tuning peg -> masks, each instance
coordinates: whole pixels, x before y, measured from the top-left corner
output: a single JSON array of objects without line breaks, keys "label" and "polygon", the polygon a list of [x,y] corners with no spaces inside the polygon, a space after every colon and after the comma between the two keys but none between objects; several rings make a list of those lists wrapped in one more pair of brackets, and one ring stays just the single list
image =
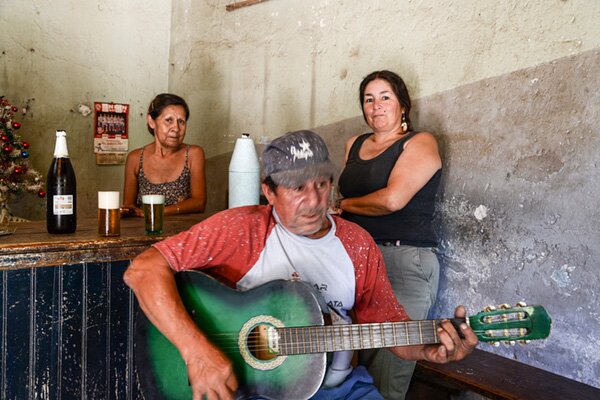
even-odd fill
[{"label": "tuning peg", "polygon": [[512,307],[509,304],[505,303],[501,304],[498,307],[498,308],[503,309],[509,309]]},{"label": "tuning peg", "polygon": [[516,341],[512,340],[507,342],[510,346],[512,346],[516,345]]},{"label": "tuning peg", "polygon": [[490,305],[486,306],[483,310],[485,312],[495,311],[496,309],[496,307],[492,305]]},{"label": "tuning peg", "polygon": [[501,346],[500,345],[500,342],[489,342],[492,346],[497,347]]},{"label": "tuning peg", "polygon": [[520,339],[519,344],[524,345],[530,343],[530,340],[521,340]]},{"label": "tuning peg", "polygon": [[525,307],[527,306],[525,302],[524,301],[520,301],[515,305],[518,307]]}]

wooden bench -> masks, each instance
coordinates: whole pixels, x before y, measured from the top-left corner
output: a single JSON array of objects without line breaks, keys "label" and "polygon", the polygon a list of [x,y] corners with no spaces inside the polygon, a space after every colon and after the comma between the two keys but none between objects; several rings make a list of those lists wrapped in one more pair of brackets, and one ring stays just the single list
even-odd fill
[{"label": "wooden bench", "polygon": [[456,396],[462,392],[473,392],[490,399],[525,400],[600,400],[600,389],[573,380],[523,363],[481,350],[475,349],[474,353],[464,360],[443,365],[420,361],[417,365],[406,400],[449,400],[452,395]]}]

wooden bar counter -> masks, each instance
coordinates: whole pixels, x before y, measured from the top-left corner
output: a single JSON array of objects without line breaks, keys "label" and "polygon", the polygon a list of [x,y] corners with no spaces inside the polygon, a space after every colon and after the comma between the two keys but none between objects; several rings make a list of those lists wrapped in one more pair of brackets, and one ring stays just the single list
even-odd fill
[{"label": "wooden bar counter", "polygon": [[0,236],[0,269],[15,268],[30,268],[38,266],[43,266],[78,263],[92,261],[110,261],[131,259],[152,244],[176,233],[180,232],[205,219],[209,214],[186,214],[165,217],[163,234],[158,236],[145,235],[143,218],[121,218],[121,235],[113,238],[106,238],[98,235],[98,223],[95,218],[91,219],[78,220],[77,232],[70,234],[47,234],[45,221],[39,221],[11,224],[8,229],[15,232],[9,235]]},{"label": "wooden bar counter", "polygon": [[134,358],[136,299],[123,281],[122,276],[131,259],[157,241],[186,229],[206,218],[208,214],[190,214],[165,217],[164,235],[146,236],[142,218],[121,219],[121,236],[113,238],[104,238],[97,235],[98,223],[96,219],[79,219],[77,231],[73,234],[51,235],[46,232],[45,220],[11,225],[12,234],[0,236],[0,273],[2,281],[2,295],[0,301],[0,399],[141,399]]}]

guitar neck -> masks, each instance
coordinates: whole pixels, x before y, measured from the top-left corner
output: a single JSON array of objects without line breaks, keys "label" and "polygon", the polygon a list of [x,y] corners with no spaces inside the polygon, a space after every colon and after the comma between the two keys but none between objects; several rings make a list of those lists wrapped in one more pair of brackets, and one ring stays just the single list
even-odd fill
[{"label": "guitar neck", "polygon": [[[280,355],[291,355],[349,350],[356,350],[439,343],[437,329],[442,320],[422,320],[418,321],[413,321],[361,324],[302,327],[292,328],[275,328],[276,334],[270,336],[270,348]],[[465,319],[449,319],[455,327],[459,326]]]}]

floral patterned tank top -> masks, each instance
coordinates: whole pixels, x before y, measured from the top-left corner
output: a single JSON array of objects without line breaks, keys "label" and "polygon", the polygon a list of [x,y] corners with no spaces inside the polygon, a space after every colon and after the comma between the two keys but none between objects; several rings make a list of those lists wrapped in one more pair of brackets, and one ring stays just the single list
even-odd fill
[{"label": "floral patterned tank top", "polygon": [[188,165],[189,150],[191,146],[187,145],[184,166],[181,175],[175,180],[170,182],[154,184],[149,181],[145,176],[143,170],[143,159],[145,146],[142,148],[140,156],[138,179],[137,178],[138,185],[137,206],[141,208],[142,199],[142,195],[153,194],[165,194],[165,205],[172,205],[191,197],[191,174]]}]

